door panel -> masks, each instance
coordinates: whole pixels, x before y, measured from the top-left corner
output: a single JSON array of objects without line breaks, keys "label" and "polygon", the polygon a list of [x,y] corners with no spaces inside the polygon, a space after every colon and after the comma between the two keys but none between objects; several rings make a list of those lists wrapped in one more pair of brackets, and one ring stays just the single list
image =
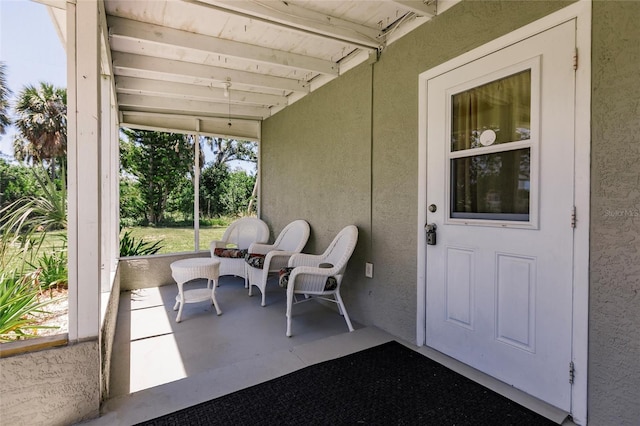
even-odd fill
[{"label": "door panel", "polygon": [[426,343],[430,346],[545,401],[565,410],[570,411],[569,364],[571,357],[573,230],[570,225],[574,194],[574,80],[575,22],[571,21],[434,78],[428,81],[427,172],[427,204],[437,205],[436,211],[427,213],[428,222],[437,225],[437,244],[427,246],[427,310]]}]

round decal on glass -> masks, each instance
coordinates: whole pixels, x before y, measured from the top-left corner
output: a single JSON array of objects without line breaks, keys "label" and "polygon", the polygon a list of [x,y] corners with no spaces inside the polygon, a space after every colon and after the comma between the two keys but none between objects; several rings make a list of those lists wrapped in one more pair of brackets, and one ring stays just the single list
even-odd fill
[{"label": "round decal on glass", "polygon": [[489,129],[487,129],[482,132],[479,139],[481,145],[484,146],[489,146],[493,144],[495,142],[496,138],[496,134],[493,130]]}]

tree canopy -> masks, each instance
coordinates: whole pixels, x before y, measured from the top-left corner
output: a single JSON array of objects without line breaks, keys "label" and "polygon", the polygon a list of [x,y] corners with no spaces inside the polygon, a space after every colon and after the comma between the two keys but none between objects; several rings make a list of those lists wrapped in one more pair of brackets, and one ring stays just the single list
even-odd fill
[{"label": "tree canopy", "polygon": [[15,125],[20,132],[14,142],[14,155],[16,159],[30,163],[41,163],[45,161],[54,161],[66,157],[67,143],[67,100],[66,89],[54,87],[51,83],[40,82],[39,86],[27,85],[20,91],[15,107],[16,116]]},{"label": "tree canopy", "polygon": [[213,165],[216,167],[223,164],[227,164],[232,161],[237,160],[257,163],[257,147],[255,142],[246,141],[231,139],[205,137],[205,142],[211,149],[214,155]]},{"label": "tree canopy", "polygon": [[11,123],[9,111],[9,99],[12,93],[10,89],[7,84],[6,77],[6,64],[0,60],[0,134],[5,134],[7,127],[9,127]]},{"label": "tree canopy", "polygon": [[157,132],[142,130],[122,129],[125,136],[120,142],[120,153],[122,169],[137,179],[146,211],[146,218],[149,223],[156,224],[163,220],[170,194],[179,186],[182,179],[188,176],[193,169],[194,149],[189,138],[181,134]]},{"label": "tree canopy", "polygon": [[[131,223],[167,224],[176,221],[185,221],[194,218],[193,204],[194,198],[193,174],[195,138],[188,136],[176,134],[124,129],[120,147],[121,157],[121,199],[120,206],[121,220]],[[256,179],[242,170],[231,171],[228,163],[234,160],[256,161],[257,143],[215,138],[201,138],[200,145],[210,145],[214,154],[214,160],[204,163],[205,154],[201,155],[199,197],[200,203],[200,216],[205,219],[228,215],[245,214],[249,208]]]}]

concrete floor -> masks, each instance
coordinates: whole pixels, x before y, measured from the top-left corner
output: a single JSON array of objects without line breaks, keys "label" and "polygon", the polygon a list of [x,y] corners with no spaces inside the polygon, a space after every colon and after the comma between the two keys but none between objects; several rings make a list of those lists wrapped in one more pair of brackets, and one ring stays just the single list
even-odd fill
[{"label": "concrete floor", "polygon": [[[313,364],[342,356],[392,340],[396,340],[466,376],[560,423],[567,414],[516,391],[512,388],[426,347],[416,347],[376,328],[353,323],[355,331],[349,334],[344,318],[335,311],[315,301],[295,305],[293,309],[292,338],[286,338],[285,293],[274,281],[267,286],[267,306],[261,308],[259,290],[254,289],[254,297],[248,297],[243,280],[235,277],[222,277],[216,295],[223,314],[216,317],[214,308],[207,303],[186,304],[180,324],[175,322],[177,312],[172,310],[178,288],[169,286],[122,293],[111,366],[110,399],[103,404],[101,417],[85,423],[91,425],[130,425],[176,411],[274,378]],[[206,286],[206,281],[202,280],[188,284],[194,288]]]},{"label": "concrete floor", "polygon": [[[217,317],[212,306],[205,302],[185,305],[180,323],[174,322],[178,311],[173,311],[177,287],[167,286],[122,293],[113,348],[110,388],[110,399],[103,404],[101,417],[86,423],[92,425],[129,425],[166,414],[288,373],[309,365],[355,352],[394,339],[391,335],[374,328],[366,328],[353,321],[355,331],[350,334],[342,316],[336,311],[313,300],[293,306],[292,338],[286,337],[286,293],[273,281],[267,287],[267,306],[260,307],[260,291],[254,287],[253,297],[248,296],[242,279],[234,277],[221,277],[216,296],[223,314]],[[189,288],[206,287],[205,279],[188,284]]]}]

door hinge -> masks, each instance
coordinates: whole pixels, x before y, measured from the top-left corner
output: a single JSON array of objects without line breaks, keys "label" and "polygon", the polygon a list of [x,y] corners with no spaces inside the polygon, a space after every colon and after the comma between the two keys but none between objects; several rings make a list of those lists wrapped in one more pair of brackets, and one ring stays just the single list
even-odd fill
[{"label": "door hinge", "polygon": [[576,48],[574,52],[573,61],[573,69],[576,70],[578,69],[578,49]]},{"label": "door hinge", "polygon": [[576,207],[574,206],[572,206],[571,213],[571,217],[570,222],[571,228],[576,228],[577,217],[576,212]]},{"label": "door hinge", "polygon": [[573,361],[572,360],[569,364],[569,383],[572,384],[574,383],[575,373],[575,366]]}]

